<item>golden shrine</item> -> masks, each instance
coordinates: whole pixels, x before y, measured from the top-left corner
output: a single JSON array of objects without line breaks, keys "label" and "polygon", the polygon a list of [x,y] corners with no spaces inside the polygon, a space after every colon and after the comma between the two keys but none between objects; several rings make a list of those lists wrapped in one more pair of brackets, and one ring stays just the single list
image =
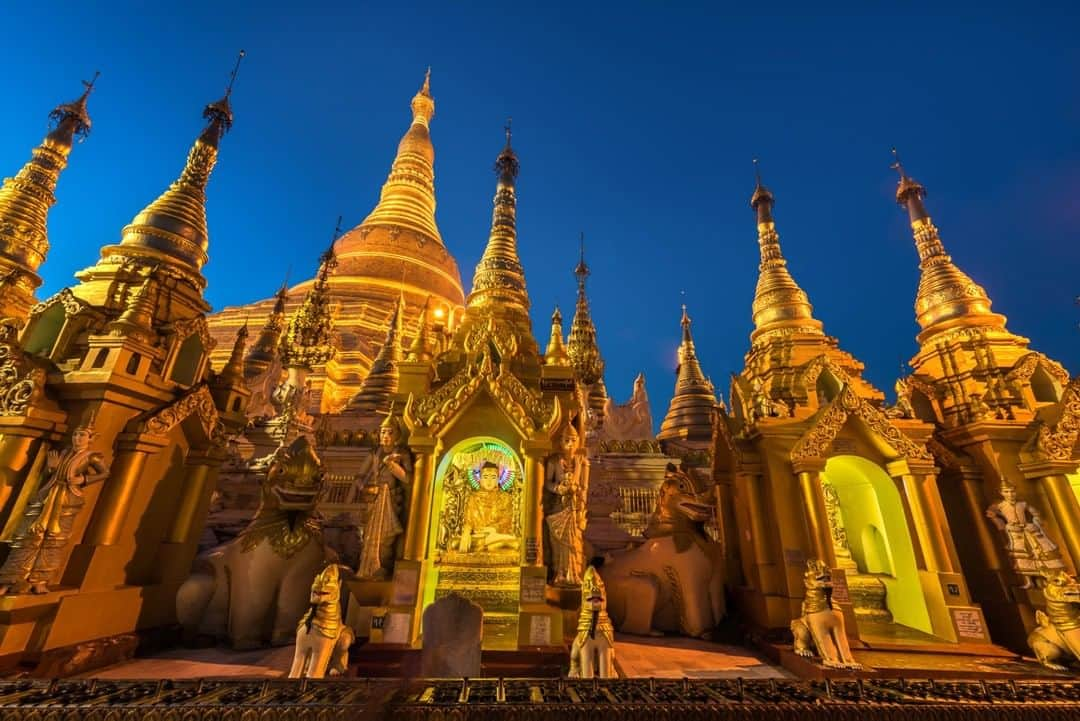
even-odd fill
[{"label": "golden shrine", "polygon": [[[435,107],[429,74],[411,103],[412,117],[375,208],[357,228],[335,235],[314,277],[269,299],[210,315],[202,269],[211,253],[204,204],[222,138],[232,125],[231,90],[203,111],[206,122],[176,180],[133,219],[71,286],[36,304],[33,295],[49,245],[45,221],[73,141],[89,131],[88,95],[55,109],[54,126],[26,165],[0,189],[0,666],[62,676],[133,653],[136,643],[183,625],[217,628],[236,647],[237,606],[303,609],[311,592],[323,612],[276,619],[245,618],[244,645],[290,636],[300,619],[317,617],[361,640],[349,660],[354,672],[366,653],[423,651],[425,612],[452,595],[481,608],[484,654],[547,648],[562,659],[577,628],[590,629],[585,601],[605,609],[599,632],[610,648],[614,635],[676,633],[712,643],[716,631],[740,625],[794,673],[817,678],[828,672],[895,674],[887,655],[904,652],[977,670],[985,657],[1054,670],[1080,652],[1080,451],[1080,381],[1008,329],[984,290],[952,261],[924,203],[925,189],[899,165],[897,200],[908,212],[922,275],[914,303],[920,331],[910,373],[897,379],[893,403],[862,377],[863,365],[827,333],[781,251],[772,194],[759,179],[752,196],[760,256],[748,351],[723,403],[697,355],[689,310],[683,307],[678,369],[668,410],[655,434],[643,376],[626,405],[609,399],[582,258],[574,270],[579,295],[567,337],[557,308],[545,343],[534,336],[516,229],[518,164],[509,133],[498,157],[492,226],[468,294],[435,222],[434,152],[430,132]],[[203,544],[204,532],[217,530],[215,501],[247,516],[243,531]],[[343,608],[318,595],[341,590]]]}]

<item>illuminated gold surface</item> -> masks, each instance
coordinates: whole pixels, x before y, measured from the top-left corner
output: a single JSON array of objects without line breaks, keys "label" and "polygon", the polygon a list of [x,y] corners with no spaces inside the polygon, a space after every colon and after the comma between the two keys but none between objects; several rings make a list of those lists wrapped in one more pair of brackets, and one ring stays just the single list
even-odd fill
[{"label": "illuminated gold surface", "polygon": [[691,320],[684,305],[682,309],[682,338],[678,351],[679,362],[674,394],[656,439],[712,439],[714,414],[717,401],[713,385],[705,376],[700,366],[691,332]]}]

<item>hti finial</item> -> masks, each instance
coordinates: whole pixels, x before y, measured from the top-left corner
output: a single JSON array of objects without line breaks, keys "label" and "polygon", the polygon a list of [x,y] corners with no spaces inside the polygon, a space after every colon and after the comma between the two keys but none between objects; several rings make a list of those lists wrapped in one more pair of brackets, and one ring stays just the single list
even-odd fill
[{"label": "hti finial", "polygon": [[574,273],[578,277],[580,287],[583,288],[585,279],[589,274],[589,271],[584,258],[584,232],[580,230],[579,243],[579,263],[575,269]]},{"label": "hti finial", "polygon": [[512,127],[512,118],[508,117],[504,128],[506,136],[506,146],[509,147],[511,146]]},{"label": "hti finial", "polygon": [[240,65],[240,64],[246,53],[242,48],[239,52],[234,68],[231,73],[230,78],[225,93],[225,98],[230,98]]},{"label": "hti finial", "polygon": [[907,177],[899,156],[897,149],[894,146],[891,150],[895,162],[889,168],[896,170],[902,179]]},{"label": "hti finial", "polygon": [[337,221],[334,232],[332,242],[336,242],[337,239],[341,236],[342,232],[341,224],[342,225],[343,216],[339,215]]},{"label": "hti finial", "polygon": [[431,68],[432,67],[428,66],[426,71],[424,80],[423,85],[421,91],[423,94],[430,95],[430,88]]},{"label": "hti finial", "polygon": [[757,187],[761,187],[762,183],[759,164],[759,160],[757,158],[753,158],[752,161],[754,168],[756,183]]},{"label": "hti finial", "polygon": [[83,99],[87,98],[92,91],[97,80],[100,75],[100,71],[95,71],[93,78],[89,81],[82,80],[82,82],[85,87],[85,89],[82,97]]}]

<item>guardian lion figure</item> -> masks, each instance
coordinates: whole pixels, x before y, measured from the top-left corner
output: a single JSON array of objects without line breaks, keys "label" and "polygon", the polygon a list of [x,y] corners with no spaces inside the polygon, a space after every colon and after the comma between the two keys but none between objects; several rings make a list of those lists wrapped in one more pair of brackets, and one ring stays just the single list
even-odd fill
[{"label": "guardian lion figure", "polygon": [[353,630],[342,622],[340,608],[341,587],[338,566],[332,563],[316,576],[311,588],[310,607],[297,625],[295,652],[289,678],[319,678],[342,675],[347,667],[349,649],[355,639]]},{"label": "guardian lion figure", "polygon": [[582,583],[582,600],[576,635],[571,648],[571,656],[569,678],[616,678],[617,674],[614,664],[614,631],[606,609],[607,602],[604,584],[594,567],[590,566],[586,571]]},{"label": "guardian lion figure", "polygon": [[847,640],[843,615],[833,608],[831,601],[832,584],[830,571],[824,562],[816,559],[809,559],[804,577],[805,595],[802,605],[802,616],[792,621],[790,628],[794,636],[794,652],[802,657],[813,657],[815,648],[820,655],[823,667],[855,670],[863,668],[853,657]]},{"label": "guardian lion figure", "polygon": [[1027,641],[1040,663],[1053,670],[1065,670],[1065,666],[1056,662],[1060,660],[1080,659],[1080,583],[1063,570],[1047,576],[1043,590],[1047,611],[1036,610],[1036,627],[1029,635]]}]

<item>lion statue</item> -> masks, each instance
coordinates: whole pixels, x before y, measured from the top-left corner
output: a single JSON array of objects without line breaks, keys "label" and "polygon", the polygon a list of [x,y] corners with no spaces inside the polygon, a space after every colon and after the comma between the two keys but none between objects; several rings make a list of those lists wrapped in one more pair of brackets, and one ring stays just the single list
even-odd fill
[{"label": "lion statue", "polygon": [[687,470],[668,463],[656,508],[645,533],[645,542],[632,550],[616,553],[603,560],[601,574],[609,590],[609,613],[619,631],[639,635],[657,635],[663,633],[679,633],[687,636],[708,638],[725,613],[723,563],[720,545],[709,540],[703,528],[714,514],[712,495],[699,489]]},{"label": "lion statue", "polygon": [[813,657],[815,647],[822,658],[822,665],[827,668],[859,670],[862,666],[853,657],[847,640],[843,615],[833,608],[831,600],[832,585],[830,572],[825,562],[815,559],[809,559],[804,577],[805,595],[802,605],[802,616],[792,621],[790,627],[794,637],[794,652],[802,657]]},{"label": "lion statue", "polygon": [[347,667],[349,649],[355,639],[353,630],[341,621],[341,588],[338,564],[330,564],[316,576],[311,588],[309,609],[300,620],[297,626],[294,658],[288,678],[319,678],[342,675]]},{"label": "lion statue", "polygon": [[1036,610],[1036,626],[1028,636],[1027,641],[1040,663],[1046,667],[1058,671],[1067,669],[1058,660],[1080,659],[1080,583],[1063,570],[1043,576],[1046,580],[1043,590],[1047,611]]},{"label": "lion statue", "polygon": [[313,581],[326,562],[327,552],[322,539],[322,525],[315,509],[323,484],[322,464],[307,438],[300,436],[287,447],[282,445],[270,456],[255,463],[265,469],[260,506],[250,525],[233,540],[196,558],[192,573],[179,589],[177,595],[177,617],[189,639],[201,635],[228,640],[235,649],[252,649],[266,644],[287,645],[293,642],[297,622],[309,608],[309,594]]}]

